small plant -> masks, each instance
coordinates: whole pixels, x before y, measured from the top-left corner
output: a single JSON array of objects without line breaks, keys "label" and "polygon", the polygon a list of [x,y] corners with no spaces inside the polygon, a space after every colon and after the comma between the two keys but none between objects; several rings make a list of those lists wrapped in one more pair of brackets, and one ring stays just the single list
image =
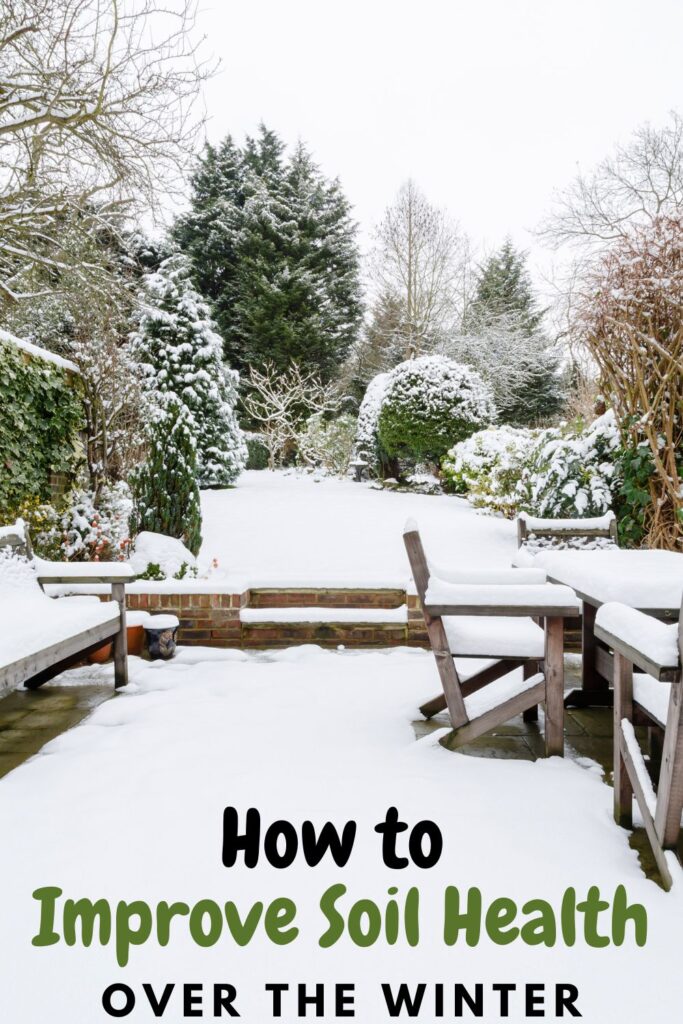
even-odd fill
[{"label": "small plant", "polygon": [[142,573],[137,573],[137,578],[142,580],[161,581],[165,580],[166,577],[159,564],[150,562]]}]

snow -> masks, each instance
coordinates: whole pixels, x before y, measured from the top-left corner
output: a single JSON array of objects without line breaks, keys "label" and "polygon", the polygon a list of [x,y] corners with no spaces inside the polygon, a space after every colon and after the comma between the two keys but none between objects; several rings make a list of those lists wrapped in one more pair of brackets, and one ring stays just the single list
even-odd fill
[{"label": "snow", "polygon": [[[580,608],[580,604],[573,591],[568,587],[550,584],[533,585],[487,584],[466,583],[462,584],[453,584],[432,576],[429,582],[425,602],[429,606],[442,605],[484,607],[538,607],[551,614],[553,610],[575,608],[578,615]],[[523,570],[509,570],[515,574]]]},{"label": "snow", "polygon": [[643,655],[655,664],[662,667],[677,668],[680,663],[678,640],[678,624],[666,624],[633,608],[618,602],[608,602],[599,608],[596,618],[596,625]]},{"label": "snow", "polygon": [[[437,744],[442,728],[416,742],[411,726],[418,705],[439,690],[433,656],[420,650],[342,654],[307,647],[268,656],[194,649],[165,664],[131,659],[131,686],[97,708],[87,721],[50,743],[43,752],[0,781],[0,875],[5,881],[0,929],[0,962],[6,965],[2,995],[3,1019],[20,1024],[102,1022],[101,992],[116,980],[140,989],[141,983],[232,982],[238,987],[238,1009],[245,1024],[271,1019],[262,987],[269,981],[355,982],[358,1021],[386,1021],[379,982],[539,983],[571,982],[580,988],[579,1008],[588,1024],[614,1020],[629,1024],[650,1019],[655,992],[658,1021],[677,1021],[680,1011],[680,937],[683,903],[680,868],[674,869],[675,888],[667,894],[645,878],[626,833],[612,821],[612,792],[595,768],[556,758],[533,763],[470,757],[446,751]],[[288,946],[272,946],[259,930],[249,946],[237,947],[225,934],[214,947],[201,948],[188,939],[186,921],[174,919],[169,945],[161,948],[155,939],[133,949],[129,965],[120,971],[111,945],[31,947],[39,918],[33,890],[57,884],[68,898],[120,900],[234,900],[243,916],[254,901],[284,896],[295,898],[300,935]],[[441,908],[446,885],[481,888],[484,902],[505,895],[519,904],[541,897],[557,907],[569,885],[583,898],[591,885],[610,900],[619,884],[647,909],[650,927],[645,948],[635,947],[630,924],[622,947],[587,948],[581,929],[574,946],[496,945],[484,935],[478,946],[445,947],[441,937]],[[261,859],[256,869],[222,867],[220,841],[224,807],[259,808],[264,827],[281,817],[295,824],[358,821],[357,841],[347,867],[339,869],[327,858],[313,870],[299,857],[289,869],[277,870]],[[328,950],[317,945],[324,924],[317,902],[327,886],[341,882],[349,887],[340,907],[365,897],[384,905],[389,887],[420,887],[422,927],[418,946],[380,942],[363,949],[344,939]],[[384,868],[374,827],[392,805],[408,823],[433,819],[443,832],[444,854],[432,870]],[[527,1020],[520,991],[511,996],[510,1024]],[[140,1003],[131,1019],[145,1023],[155,1018]],[[110,679],[111,668],[98,665],[97,678]],[[182,1018],[181,1002],[166,1016]],[[88,679],[89,668],[69,674]],[[434,1021],[430,1004],[423,1021]]]},{"label": "snow", "polygon": [[134,578],[134,572],[130,565],[119,561],[113,562],[96,561],[88,562],[57,562],[49,561],[36,557],[35,562],[36,570],[39,577],[44,578],[55,576],[67,578],[91,578],[95,580],[104,576],[115,576],[120,578],[123,583]]},{"label": "snow", "polygon": [[509,585],[534,584],[538,585],[546,583],[547,577],[543,570],[531,568],[527,569],[484,569],[454,570],[443,568],[430,561],[430,571],[441,580],[455,584],[486,584]]},{"label": "snow", "polygon": [[129,559],[130,566],[135,574],[140,574],[145,572],[150,564],[158,566],[165,577],[172,578],[185,567],[185,571],[192,570],[196,567],[196,559],[180,540],[149,531],[142,531],[136,537],[134,550]]},{"label": "snow", "polygon": [[75,374],[79,374],[79,370],[76,364],[56,354],[18,337],[0,328],[0,342],[4,342],[32,356],[53,364],[60,368]]},{"label": "snow", "polygon": [[548,530],[553,530],[559,532],[570,532],[574,530],[603,530],[608,531],[612,522],[617,518],[611,511],[601,516],[586,518],[564,519],[541,518],[532,516],[525,512],[520,512],[518,518],[526,523],[527,528],[530,532]]},{"label": "snow", "polygon": [[333,623],[397,623],[402,624],[407,622],[407,608],[405,604],[396,608],[373,608],[369,609],[310,607],[261,608],[255,609],[243,608],[240,613],[240,621],[249,623],[268,622],[289,623]]},{"label": "snow", "polygon": [[662,682],[647,674],[635,673],[633,677],[633,699],[644,708],[663,726],[667,721],[671,688],[671,683]]},{"label": "snow", "polygon": [[451,496],[435,496],[377,490],[368,484],[330,478],[318,480],[286,472],[248,471],[241,475],[233,489],[202,491],[203,543],[199,558],[200,576],[215,559],[224,578],[237,577],[251,585],[368,586],[405,586],[411,576],[402,536],[406,518],[418,519],[426,549],[438,556],[440,563],[455,568],[508,567],[516,550],[514,524],[504,520],[479,517],[465,500]]},{"label": "snow", "polygon": [[461,616],[444,616],[443,621],[451,652],[462,657],[488,657],[497,658],[510,657],[542,658],[544,654],[544,630],[527,617]]},{"label": "snow", "polygon": [[514,672],[487,685],[468,697],[464,701],[468,718],[471,720],[479,717],[532,688],[544,681],[544,675],[540,672],[527,679],[519,679],[519,672]]},{"label": "snow", "polygon": [[652,783],[643,759],[642,753],[632,723],[627,719],[622,719],[621,728],[625,743],[628,750],[650,814],[654,818],[656,811],[656,797]]},{"label": "snow", "polygon": [[146,629],[153,630],[165,630],[174,629],[179,626],[179,621],[178,617],[172,614],[160,614],[158,615],[149,615],[145,625]]},{"label": "snow", "polygon": [[541,552],[535,556],[533,565],[546,570],[548,576],[601,603],[617,601],[642,609],[679,609],[683,598],[683,554],[658,550],[625,550],[613,548],[608,550]]}]

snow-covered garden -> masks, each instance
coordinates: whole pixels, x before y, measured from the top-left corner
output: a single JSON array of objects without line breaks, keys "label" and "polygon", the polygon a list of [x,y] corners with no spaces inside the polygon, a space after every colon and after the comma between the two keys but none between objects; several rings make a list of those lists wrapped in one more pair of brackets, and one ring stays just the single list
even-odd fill
[{"label": "snow-covered garden", "polygon": [[[214,67],[195,31],[192,0],[43,0],[2,5],[0,19],[0,96],[0,876],[2,887],[0,1017],[12,1024],[92,1022],[114,1015],[102,993],[117,980],[136,996],[135,1020],[156,1020],[164,984],[174,1019],[201,1015],[182,985],[206,985],[204,1016],[220,1016],[209,987],[236,985],[238,1014],[250,1022],[271,1019],[265,985],[355,982],[359,1021],[387,1020],[386,986],[444,985],[445,998],[426,994],[421,1020],[467,1017],[451,987],[483,985],[487,1020],[541,1016],[524,986],[546,986],[546,1015],[561,1016],[554,987],[578,990],[580,1015],[593,1024],[679,1020],[683,993],[678,968],[682,911],[683,718],[681,712],[683,561],[683,118],[648,126],[554,196],[535,238],[560,254],[551,290],[515,233],[491,248],[407,179],[362,227],[330,161],[260,122],[251,135],[205,139],[201,95]],[[226,858],[222,829],[226,807],[303,829],[357,822],[353,859],[274,866],[283,851],[273,842],[257,870]],[[405,822],[441,831],[444,852],[425,870],[425,843],[412,843],[406,865],[379,859],[374,828],[393,808]],[[456,898],[484,906],[483,925],[451,942]],[[337,884],[343,934],[326,945],[320,895]],[[286,996],[284,1018],[314,1015]],[[48,730],[49,710],[61,704],[64,725]]]}]

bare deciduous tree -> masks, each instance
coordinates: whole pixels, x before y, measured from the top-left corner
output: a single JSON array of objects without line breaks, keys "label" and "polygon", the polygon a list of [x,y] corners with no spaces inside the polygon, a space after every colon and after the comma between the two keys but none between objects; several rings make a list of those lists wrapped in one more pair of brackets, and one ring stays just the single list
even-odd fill
[{"label": "bare deciduous tree", "polygon": [[624,438],[635,453],[644,441],[654,469],[648,481],[651,502],[645,511],[646,542],[649,546],[683,550],[683,480],[681,476],[680,454],[683,444],[683,218],[658,217],[649,226],[639,226],[611,248],[587,286],[579,317],[588,349],[598,367],[605,392],[615,410]]},{"label": "bare deciduous tree", "polygon": [[675,216],[683,210],[683,118],[673,111],[667,125],[660,129],[646,123],[637,129],[628,143],[617,147],[612,155],[600,162],[590,173],[578,175],[568,187],[556,194],[554,207],[539,229],[539,236],[555,248],[567,244],[587,255],[627,236],[632,226],[652,224],[659,216]]},{"label": "bare deciduous tree", "polygon": [[195,0],[28,0],[4,0],[0,9],[0,300],[10,303],[31,293],[31,274],[37,267],[48,273],[68,270],[81,276],[83,285],[91,284],[88,264],[72,265],[60,239],[64,223],[87,230],[94,222],[114,228],[123,211],[133,214],[137,203],[152,211],[157,208],[157,195],[172,193],[191,153],[202,119],[194,114],[201,82],[213,70],[200,60],[193,30]]},{"label": "bare deciduous tree", "polygon": [[462,311],[470,261],[467,240],[444,211],[432,206],[413,181],[409,180],[402,186],[393,205],[388,208],[375,233],[375,246],[370,257],[370,275],[380,301],[398,303],[402,312],[401,324],[393,331],[389,344],[398,337],[404,360],[427,350],[434,338],[452,329]]},{"label": "bare deciduous tree", "polygon": [[268,363],[261,372],[252,366],[245,382],[247,391],[243,399],[243,405],[248,415],[256,424],[269,453],[269,468],[273,470],[289,449],[297,445],[298,437],[311,414],[337,411],[343,401],[335,384],[323,384],[313,371],[306,373],[294,362],[285,373]]}]

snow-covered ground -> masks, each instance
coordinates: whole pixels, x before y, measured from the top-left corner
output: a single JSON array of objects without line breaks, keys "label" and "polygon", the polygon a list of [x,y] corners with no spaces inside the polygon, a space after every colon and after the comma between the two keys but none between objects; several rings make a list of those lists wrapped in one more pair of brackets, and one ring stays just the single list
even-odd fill
[{"label": "snow-covered ground", "polygon": [[436,561],[451,565],[509,565],[516,552],[515,525],[505,520],[478,515],[464,500],[451,496],[432,496],[377,490],[366,484],[326,477],[316,483],[312,477],[283,472],[251,471],[241,475],[234,489],[202,492],[203,544],[200,559],[205,565],[217,558],[220,570],[232,576],[283,583],[296,581],[332,583],[337,579],[357,583],[405,583],[410,574],[401,536],[405,520],[412,517],[417,520],[429,551],[434,550]]},{"label": "snow-covered ground", "polygon": [[[355,982],[358,1021],[368,1024],[387,1020],[380,982],[573,983],[580,989],[579,1007],[587,1024],[640,1024],[651,1017],[654,1002],[658,1021],[678,1021],[683,1000],[680,961],[683,883],[667,895],[645,879],[624,833],[611,820],[612,793],[595,765],[557,759],[535,763],[487,760],[445,752],[433,735],[416,742],[411,725],[418,703],[438,688],[433,658],[421,650],[345,654],[303,647],[268,656],[194,649],[167,664],[131,661],[132,686],[98,708],[92,717],[0,782],[0,876],[5,880],[0,928],[1,1018],[13,1024],[96,1024],[110,1019],[100,1007],[101,992],[111,983],[142,984],[234,982],[238,989],[238,1008],[246,1024],[271,1020],[263,985],[274,982]],[[297,902],[299,935],[290,945],[273,946],[258,927],[251,943],[239,949],[224,931],[216,945],[201,949],[188,938],[186,917],[173,919],[170,943],[162,949],[154,939],[132,949],[128,967],[118,967],[112,945],[31,947],[39,916],[33,890],[58,885],[66,898],[163,901],[235,900],[243,917],[253,902],[287,895]],[[609,901],[618,883],[649,911],[647,945],[636,948],[629,924],[623,947],[587,948],[580,928],[575,946],[493,945],[486,937],[475,947],[442,944],[440,914],[445,886],[480,887],[484,898],[547,899],[556,907],[569,885],[582,897],[595,885]],[[260,809],[265,826],[276,819],[359,822],[356,843],[347,867],[338,869],[328,859],[311,869],[299,858],[288,869],[223,867],[221,857],[222,812],[225,806]],[[355,946],[345,937],[327,950],[317,944],[325,925],[317,900],[328,886],[341,882],[349,888],[339,907],[364,897],[384,905],[389,887],[420,887],[421,929],[419,944]],[[436,868],[395,870],[383,867],[374,826],[394,804],[407,822],[433,818],[444,834],[444,853]],[[527,1020],[521,995],[512,994],[510,1021]],[[183,1007],[173,994],[166,1019],[181,1020]],[[155,1020],[140,1000],[131,1020]],[[431,1000],[419,1020],[436,1022]],[[491,1002],[487,1020],[500,1019]],[[452,1019],[452,1000],[447,997],[446,1019]],[[609,933],[609,918],[598,929]]]}]

